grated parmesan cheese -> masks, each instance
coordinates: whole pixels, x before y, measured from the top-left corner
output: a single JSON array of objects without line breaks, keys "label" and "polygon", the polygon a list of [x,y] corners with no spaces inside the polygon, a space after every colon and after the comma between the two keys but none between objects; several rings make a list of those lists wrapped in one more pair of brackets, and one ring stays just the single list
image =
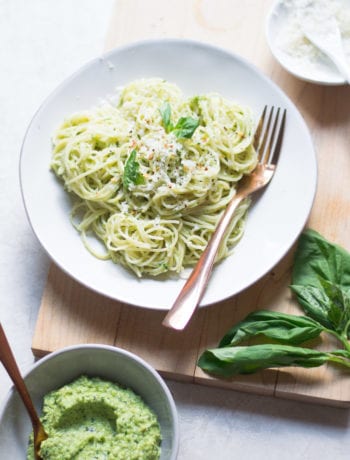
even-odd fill
[{"label": "grated parmesan cheese", "polygon": [[304,34],[301,27],[301,18],[305,19],[306,8],[309,13],[311,4],[312,15],[308,15],[307,19],[309,25],[316,29],[322,24],[326,40],[327,38],[327,19],[333,16],[337,23],[341,34],[343,46],[347,60],[350,66],[350,1],[334,0],[303,0],[282,0],[282,4],[286,11],[286,26],[282,28],[278,37],[278,41],[280,49],[298,62],[302,66],[312,69],[321,61],[332,66],[331,61],[316,47],[310,42]]}]

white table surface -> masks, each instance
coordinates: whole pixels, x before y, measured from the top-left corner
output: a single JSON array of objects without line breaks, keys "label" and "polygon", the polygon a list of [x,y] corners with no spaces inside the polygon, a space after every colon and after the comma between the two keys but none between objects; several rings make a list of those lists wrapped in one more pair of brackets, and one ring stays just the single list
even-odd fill
[{"label": "white table surface", "polygon": [[[19,154],[24,133],[33,114],[43,100],[63,79],[82,65],[99,54],[103,47],[113,0],[0,0],[0,159],[0,226],[0,290],[1,294],[0,318],[21,368],[24,372],[32,365],[31,341],[49,264],[48,258],[39,245],[29,226],[21,200],[18,172]],[[179,412],[181,437],[179,460],[225,460],[243,458],[247,460],[275,460],[348,459],[350,455],[350,419],[348,410],[320,406],[186,384],[168,381]],[[0,404],[10,387],[10,380],[0,366]],[[0,452],[0,460],[5,458],[6,452]]]}]

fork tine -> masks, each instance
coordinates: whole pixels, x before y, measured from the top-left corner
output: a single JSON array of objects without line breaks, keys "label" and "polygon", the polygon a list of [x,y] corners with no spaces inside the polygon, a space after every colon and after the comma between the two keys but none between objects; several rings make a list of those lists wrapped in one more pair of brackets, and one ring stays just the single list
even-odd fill
[{"label": "fork tine", "polygon": [[268,136],[270,129],[271,122],[274,110],[274,109],[273,105],[270,110],[268,118],[266,123],[262,130],[263,132],[260,136],[260,141],[259,145],[257,149],[258,153],[258,160],[261,164],[265,155],[265,151],[266,143],[268,139]]},{"label": "fork tine", "polygon": [[256,151],[258,151],[261,134],[264,122],[267,109],[267,105],[266,104],[261,115],[256,129],[255,132],[253,140],[253,145]]},{"label": "fork tine", "polygon": [[279,117],[280,112],[280,108],[278,108],[277,111],[274,121],[272,130],[269,137],[269,141],[267,146],[266,147],[265,155],[264,156],[264,164],[270,164],[271,162],[271,152],[273,145],[275,137],[275,134]]},{"label": "fork tine", "polygon": [[284,129],[286,117],[286,109],[284,109],[281,121],[280,120],[280,115],[281,109],[277,107],[277,112],[274,117],[274,106],[272,106],[269,112],[268,119],[264,124],[267,110],[267,106],[265,106],[259,121],[254,137],[253,144],[258,154],[258,162],[261,164],[276,164],[278,160],[283,138]]},{"label": "fork tine", "polygon": [[[280,124],[276,141],[272,154],[273,155],[270,155],[268,163],[270,164],[274,164],[276,165],[278,161],[281,149],[282,142],[283,140],[284,130],[286,118],[286,109],[284,109],[282,117]],[[277,124],[277,118],[276,120],[276,126]]]}]

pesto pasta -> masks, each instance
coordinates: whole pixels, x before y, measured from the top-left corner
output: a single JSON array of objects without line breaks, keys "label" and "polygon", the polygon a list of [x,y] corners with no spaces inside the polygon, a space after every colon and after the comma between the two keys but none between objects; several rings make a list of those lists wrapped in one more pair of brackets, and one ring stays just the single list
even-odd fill
[{"label": "pesto pasta", "polygon": [[[195,264],[208,242],[228,202],[236,192],[237,185],[241,178],[253,170],[257,162],[256,153],[252,145],[253,119],[250,110],[213,93],[186,98],[177,86],[161,79],[153,78],[134,81],[120,90],[117,103],[107,102],[88,110],[68,116],[54,134],[51,168],[63,182],[65,189],[76,198],[72,210],[72,222],[80,234],[88,250],[101,259],[109,259],[130,269],[139,276],[156,276],[166,272],[180,273],[183,268]],[[249,200],[245,200],[239,207],[217,256],[217,261],[227,257],[242,236]],[[103,253],[97,250],[90,240],[91,234],[103,242]]]}]

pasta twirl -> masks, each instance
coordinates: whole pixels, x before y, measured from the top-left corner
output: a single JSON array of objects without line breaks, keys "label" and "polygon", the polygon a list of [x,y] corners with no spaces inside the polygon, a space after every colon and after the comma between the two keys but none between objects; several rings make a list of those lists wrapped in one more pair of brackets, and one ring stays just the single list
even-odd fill
[{"label": "pasta twirl", "polygon": [[[213,93],[185,98],[177,86],[161,79],[152,78],[135,81],[121,89],[118,104],[108,103],[68,117],[54,134],[53,145],[52,169],[76,200],[72,210],[72,219],[86,246],[97,257],[112,260],[134,271],[138,276],[147,275],[155,276],[168,271],[179,273],[184,267],[194,265],[207,244],[224,209],[236,191],[237,184],[244,174],[250,173],[256,165],[256,153],[252,145],[253,120],[250,110]],[[239,206],[227,237],[218,254],[217,261],[226,257],[243,234],[245,216],[249,203],[248,199]],[[104,243],[105,251],[100,255],[89,241],[89,235],[97,236]]]}]

